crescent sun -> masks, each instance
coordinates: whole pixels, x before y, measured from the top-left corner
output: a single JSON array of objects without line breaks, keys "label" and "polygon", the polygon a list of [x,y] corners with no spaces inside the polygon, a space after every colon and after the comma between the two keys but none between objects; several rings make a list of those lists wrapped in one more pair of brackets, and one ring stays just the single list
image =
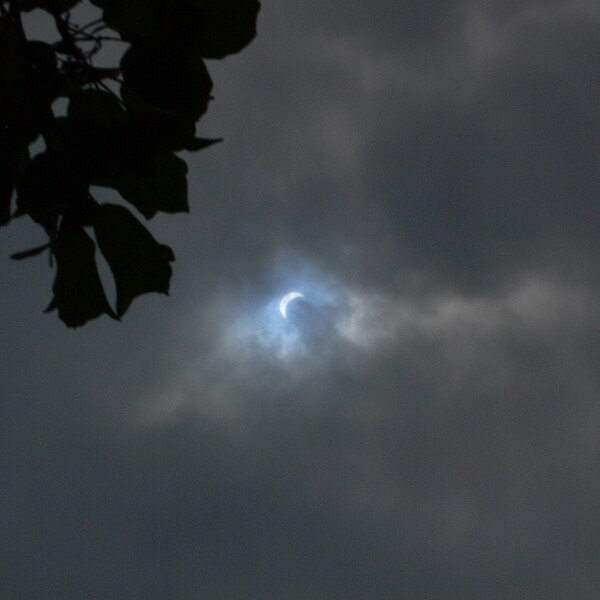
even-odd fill
[{"label": "crescent sun", "polygon": [[305,296],[299,292],[290,292],[285,294],[281,300],[279,304],[279,308],[280,312],[284,318],[288,318],[286,313],[288,304],[295,299],[300,298]]}]

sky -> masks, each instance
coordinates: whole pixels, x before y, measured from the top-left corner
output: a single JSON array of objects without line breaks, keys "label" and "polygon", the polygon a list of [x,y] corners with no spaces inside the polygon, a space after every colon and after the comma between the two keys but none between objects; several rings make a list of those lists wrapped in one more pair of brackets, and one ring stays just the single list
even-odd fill
[{"label": "sky", "polygon": [[[176,253],[170,296],[150,295],[136,300],[120,324],[103,317],[73,331],[44,311],[54,275],[45,256],[16,263],[8,255],[44,241],[39,230],[21,219],[0,231],[0,329],[0,596],[7,599],[290,600],[589,600],[600,595],[600,478],[600,342],[598,177],[600,74],[597,52],[600,6],[592,0],[448,0],[441,2],[263,0],[256,41],[238,55],[209,63],[215,98],[197,133],[226,140],[203,152],[188,155],[191,214],[156,216],[147,227]],[[292,290],[305,295],[289,304],[287,320],[278,313],[279,298]],[[33,14],[27,27],[45,35],[45,21]]]}]

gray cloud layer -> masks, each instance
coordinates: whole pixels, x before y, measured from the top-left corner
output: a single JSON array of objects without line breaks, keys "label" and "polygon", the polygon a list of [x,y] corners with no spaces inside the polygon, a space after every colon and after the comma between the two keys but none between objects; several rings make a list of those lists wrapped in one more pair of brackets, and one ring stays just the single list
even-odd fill
[{"label": "gray cloud layer", "polygon": [[[52,278],[45,261],[4,265],[2,303],[1,538],[0,595],[4,598],[323,600],[386,599],[586,600],[600,595],[598,528],[599,333],[597,211],[598,99],[597,45],[600,11],[593,1],[432,2],[411,6],[396,2],[308,4],[264,1],[258,39],[243,54],[212,66],[216,98],[201,133],[226,136],[225,143],[190,159],[192,217],[165,217],[152,226],[158,237],[172,244],[178,257],[171,298],[146,298],[135,304],[123,325],[101,320],[73,333],[40,312]],[[269,312],[270,302],[297,286],[310,298],[291,309],[287,329]],[[0,254],[6,256],[37,235],[21,222],[0,235]]]}]

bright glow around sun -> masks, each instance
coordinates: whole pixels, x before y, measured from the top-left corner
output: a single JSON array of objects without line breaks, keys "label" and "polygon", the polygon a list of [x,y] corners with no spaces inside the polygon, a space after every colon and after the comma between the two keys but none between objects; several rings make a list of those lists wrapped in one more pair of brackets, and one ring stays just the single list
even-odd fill
[{"label": "bright glow around sun", "polygon": [[242,290],[239,297],[221,298],[214,308],[219,312],[211,317],[211,322],[219,323],[221,350],[240,364],[251,361],[255,370],[261,365],[278,365],[300,372],[326,364],[327,358],[333,356],[338,345],[345,342],[345,337],[340,330],[346,318],[350,304],[347,290],[335,275],[322,269],[318,264],[289,253],[284,253],[269,265],[271,270],[264,286],[257,293],[247,289]]}]

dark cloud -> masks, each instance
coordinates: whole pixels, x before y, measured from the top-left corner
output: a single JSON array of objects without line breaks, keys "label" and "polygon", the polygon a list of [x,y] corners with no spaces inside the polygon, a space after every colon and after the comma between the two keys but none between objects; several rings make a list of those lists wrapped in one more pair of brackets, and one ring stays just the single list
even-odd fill
[{"label": "dark cloud", "polygon": [[[171,296],[139,299],[121,324],[101,320],[73,333],[42,311],[53,275],[43,259],[17,264],[5,261],[2,294],[2,382],[0,595],[4,598],[345,599],[402,598],[586,600],[599,595],[597,519],[599,327],[597,230],[598,76],[595,52],[600,13],[593,2],[522,2],[335,3],[313,7],[293,1],[263,4],[258,39],[240,55],[210,66],[216,97],[200,133],[225,136],[226,142],[190,159],[191,216],[158,218],[150,226],[178,254]],[[36,241],[35,230],[20,222],[1,233],[0,254],[5,256]],[[293,288],[303,292],[284,323],[277,311],[279,297]]]}]

